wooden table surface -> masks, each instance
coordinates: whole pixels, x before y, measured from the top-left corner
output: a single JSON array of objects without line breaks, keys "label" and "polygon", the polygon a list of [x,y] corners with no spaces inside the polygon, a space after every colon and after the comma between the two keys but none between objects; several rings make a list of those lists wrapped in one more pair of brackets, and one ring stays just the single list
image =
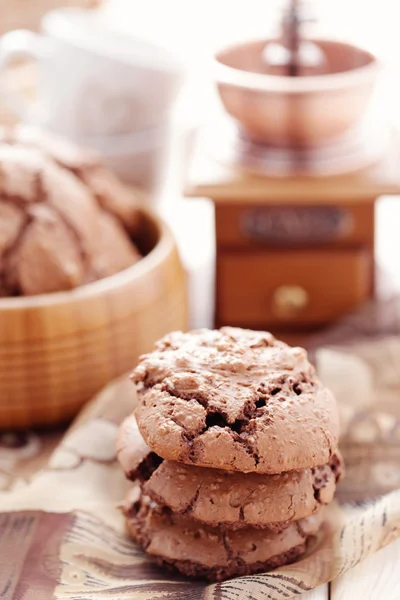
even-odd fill
[{"label": "wooden table surface", "polygon": [[303,600],[398,600],[400,596],[400,540],[398,540],[364,561],[341,577],[328,585],[321,586],[300,596]]}]

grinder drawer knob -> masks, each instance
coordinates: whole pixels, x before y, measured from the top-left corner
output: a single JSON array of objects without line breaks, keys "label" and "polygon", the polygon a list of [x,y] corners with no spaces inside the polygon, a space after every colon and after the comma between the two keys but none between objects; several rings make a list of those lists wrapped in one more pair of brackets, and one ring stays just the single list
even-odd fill
[{"label": "grinder drawer knob", "polygon": [[306,290],[300,286],[296,285],[282,285],[275,290],[273,297],[272,308],[275,315],[281,318],[295,318],[308,304],[309,300],[309,296]]}]

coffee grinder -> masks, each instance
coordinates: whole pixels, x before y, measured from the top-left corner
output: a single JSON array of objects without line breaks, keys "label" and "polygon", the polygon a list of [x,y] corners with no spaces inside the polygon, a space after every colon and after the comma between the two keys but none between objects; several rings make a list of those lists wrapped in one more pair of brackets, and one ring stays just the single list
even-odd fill
[{"label": "coffee grinder", "polygon": [[379,109],[379,90],[383,64],[374,52],[350,40],[320,35],[317,27],[310,25],[316,3],[288,0],[281,14],[278,37],[239,43],[216,52],[213,63],[213,73],[223,110],[200,135],[188,169],[185,192],[188,197],[208,197],[215,205],[216,263],[215,324],[265,329],[292,341],[329,324],[360,306],[374,296],[376,286],[374,252],[375,203],[381,195],[400,194],[400,144],[396,133]]}]

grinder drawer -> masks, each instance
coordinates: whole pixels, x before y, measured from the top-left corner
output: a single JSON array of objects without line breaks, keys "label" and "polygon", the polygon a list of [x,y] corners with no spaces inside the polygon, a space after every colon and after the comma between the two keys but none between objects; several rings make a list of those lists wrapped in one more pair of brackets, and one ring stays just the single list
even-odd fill
[{"label": "grinder drawer", "polygon": [[373,281],[373,262],[372,253],[367,250],[342,250],[336,249],[312,251],[247,252],[225,251],[220,253],[217,260],[217,314],[219,323],[236,325],[245,324],[249,326],[264,324],[283,325],[287,324],[318,325],[330,322],[344,315],[368,299],[372,295]]}]

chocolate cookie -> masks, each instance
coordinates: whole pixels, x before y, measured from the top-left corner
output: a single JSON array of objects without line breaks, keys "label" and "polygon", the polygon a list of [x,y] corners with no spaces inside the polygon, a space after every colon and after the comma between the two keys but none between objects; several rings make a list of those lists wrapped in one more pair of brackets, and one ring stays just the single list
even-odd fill
[{"label": "chocolate cookie", "polygon": [[18,144],[27,148],[33,149],[50,158],[61,168],[68,171],[83,183],[94,195],[99,205],[107,212],[115,216],[126,228],[133,235],[140,233],[141,219],[140,213],[135,207],[147,200],[145,192],[123,184],[114,173],[101,164],[98,157],[86,149],[82,149],[66,140],[51,136],[38,129],[23,125],[18,125],[12,129],[6,128],[0,130],[0,140],[5,141],[9,144]]},{"label": "chocolate cookie", "polygon": [[170,508],[174,513],[183,515],[210,525],[236,528],[249,526],[281,529],[287,526],[289,522],[310,516],[332,501],[336,486],[342,470],[342,462],[340,454],[335,454],[327,465],[275,475],[266,475],[254,473],[244,474],[228,471],[186,465],[171,461],[163,461],[147,447],[140,433],[133,415],[125,420],[120,430],[117,446],[118,458],[128,478],[145,480],[143,488],[146,495],[159,504]]},{"label": "chocolate cookie", "polygon": [[[31,295],[70,290],[79,286],[117,273],[133,265],[142,257],[130,236],[138,235],[139,223],[138,211],[134,207],[132,197],[129,203],[132,220],[128,218],[128,200],[129,190],[122,184],[111,186],[115,178],[99,165],[81,164],[81,158],[85,153],[55,138],[44,136],[27,127],[0,128],[0,296]],[[59,156],[66,158],[63,163]]]},{"label": "chocolate cookie", "polygon": [[147,480],[162,461],[162,459],[152,452],[143,439],[139,431],[135,417],[132,415],[125,419],[120,428],[118,434],[116,447],[118,459],[127,477],[132,480]]},{"label": "chocolate cookie", "polygon": [[250,526],[280,530],[291,522],[317,513],[325,505],[332,501],[336,487],[336,478],[331,465],[327,465],[278,475],[244,474],[220,470],[184,465],[171,461],[163,461],[143,487],[144,493],[157,502],[170,508],[174,513],[183,515],[210,525],[234,529]]},{"label": "chocolate cookie", "polygon": [[182,518],[151,501],[136,490],[134,497],[130,499],[125,510],[130,534],[148,554],[154,556],[159,563],[173,568],[188,576],[205,578],[216,581],[236,576],[258,573],[293,561],[305,551],[307,542],[319,529],[322,519],[321,515],[317,514],[294,523],[280,532],[273,532],[269,530],[248,528],[232,531],[225,531],[207,526],[202,526],[197,522]]},{"label": "chocolate cookie", "polygon": [[337,408],[333,395],[319,381],[305,351],[300,348],[291,348],[268,333],[226,327],[216,331],[200,330],[187,333],[175,332],[165,337],[157,344],[154,352],[143,356],[133,375],[139,394],[139,404],[136,413],[139,428],[147,445],[162,458],[194,465],[236,471],[275,474],[327,464],[337,448],[339,427]]}]

